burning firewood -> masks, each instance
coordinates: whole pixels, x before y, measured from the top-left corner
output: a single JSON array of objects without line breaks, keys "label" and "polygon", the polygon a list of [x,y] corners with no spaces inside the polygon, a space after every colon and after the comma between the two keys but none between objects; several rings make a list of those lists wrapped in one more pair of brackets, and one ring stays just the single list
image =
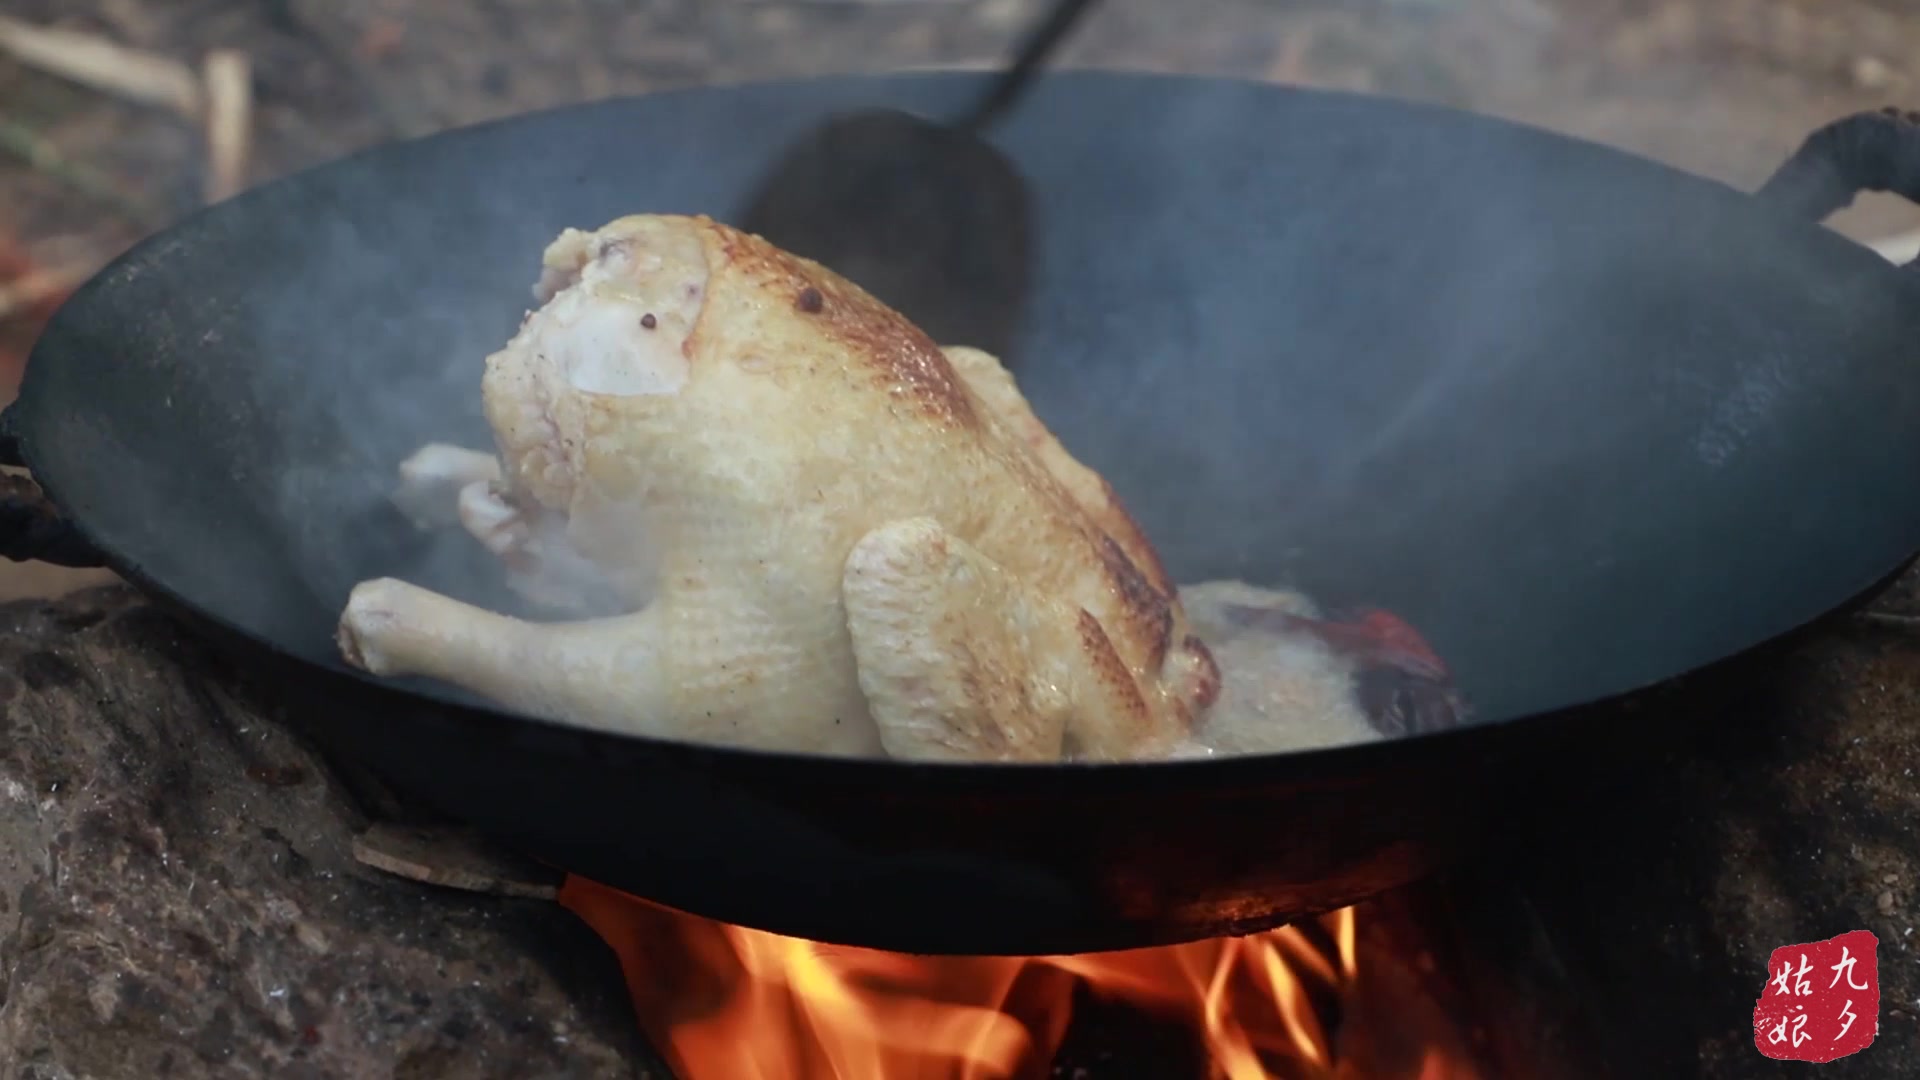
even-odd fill
[{"label": "burning firewood", "polygon": [[[1358,932],[1359,908],[1342,909],[1310,924],[1248,936],[1121,952],[1041,957],[928,957],[826,945],[725,924],[666,909],[575,876],[561,889],[560,902],[594,929],[620,959],[642,1028],[681,1079],[835,1075],[854,1080],[898,1076],[1028,1077],[1049,1075],[1081,1078],[1219,1076],[1242,1080],[1416,1076],[1424,1080],[1471,1080],[1483,1074],[1409,956],[1390,955],[1386,934]],[[1187,1033],[1191,1070],[1122,1060],[1060,1069],[1076,1011],[1095,1002],[1147,1022],[1168,1022]]]}]

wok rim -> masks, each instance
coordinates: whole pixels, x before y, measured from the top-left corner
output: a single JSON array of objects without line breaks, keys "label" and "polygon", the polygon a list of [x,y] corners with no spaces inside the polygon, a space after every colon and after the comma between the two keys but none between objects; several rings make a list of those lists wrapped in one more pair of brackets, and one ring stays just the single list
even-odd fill
[{"label": "wok rim", "polygon": [[[1920,536],[1909,542],[1903,555],[1846,596],[1718,658],[1597,697],[1439,730],[1286,751],[1167,760],[1014,762],[903,761],[890,758],[777,751],[592,728],[439,697],[349,667],[314,662],[190,599],[144,572],[133,558],[97,543],[83,520],[68,516],[68,523],[124,581],[240,641],[322,680],[347,679],[392,702],[397,711],[436,710],[464,724],[483,723],[505,733],[527,724],[560,738],[616,745],[626,752],[724,774],[811,770],[830,780],[869,790],[909,776],[944,793],[1045,782],[1073,784],[1077,794],[1122,794],[1164,788],[1273,783],[1344,786],[1359,773],[1407,767],[1431,768],[1433,754],[1485,753],[1514,731],[1537,735],[1584,715],[1618,706],[1791,639],[1857,602],[1920,557]],[[917,68],[909,71],[814,75],[721,81],[558,104],[372,145],[279,176],[217,203],[202,206],[132,244],[78,287],[57,310],[30,351],[17,398],[0,410],[0,435],[17,437],[19,461],[61,514],[68,514],[57,483],[49,483],[35,467],[31,431],[22,430],[22,418],[44,408],[33,403],[35,360],[63,325],[81,318],[90,296],[109,287],[116,274],[218,218],[326,174],[346,172],[365,161],[492,134],[503,128],[537,125],[553,116],[632,107],[638,103],[833,84],[857,87],[916,83],[961,86],[988,81],[993,71]],[[1247,77],[1188,74],[1087,66],[1058,69],[1041,74],[1036,84],[1156,83],[1173,89],[1230,86],[1261,93],[1399,109],[1575,145],[1658,170],[1682,183],[1713,186],[1740,198],[1752,193],[1630,150],[1534,124],[1459,107],[1381,93],[1277,83]],[[1816,223],[1788,222],[1859,258],[1896,270],[1868,246]]]}]

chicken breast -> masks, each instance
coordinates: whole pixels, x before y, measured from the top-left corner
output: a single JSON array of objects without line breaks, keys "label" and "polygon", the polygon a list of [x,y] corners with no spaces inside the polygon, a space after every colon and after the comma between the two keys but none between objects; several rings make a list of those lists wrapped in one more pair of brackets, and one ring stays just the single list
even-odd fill
[{"label": "chicken breast", "polygon": [[618,615],[543,624],[501,616],[390,578],[362,583],[352,592],[337,633],[347,661],[378,675],[421,675],[462,686],[524,713],[605,729],[763,749],[931,760],[1112,760],[1163,756],[1185,740],[1217,696],[1220,674],[1153,550],[1106,483],[1057,443],[994,357],[970,348],[941,349],[904,318],[833,272],[706,218],[639,214],[588,232],[568,230],[547,249],[533,310],[511,342],[488,359],[481,386],[499,454],[498,476],[470,457],[432,451],[459,483],[459,518],[540,596],[585,587],[617,598]]}]

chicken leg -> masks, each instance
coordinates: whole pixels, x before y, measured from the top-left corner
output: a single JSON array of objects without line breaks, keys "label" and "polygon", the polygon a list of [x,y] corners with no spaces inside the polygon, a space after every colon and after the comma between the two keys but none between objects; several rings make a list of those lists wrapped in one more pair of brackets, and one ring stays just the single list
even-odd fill
[{"label": "chicken leg", "polygon": [[402,581],[386,578],[363,582],[352,591],[337,632],[338,644],[347,662],[377,676],[423,676],[468,689],[524,714],[613,730],[637,730],[669,707],[664,617],[657,607],[614,618],[550,624],[536,623],[494,613]]},{"label": "chicken leg", "polygon": [[392,499],[421,529],[459,525],[499,560],[506,572],[507,584],[522,597],[544,608],[576,614],[615,614],[604,602],[614,591],[606,575],[578,553],[566,537],[565,522],[551,515],[530,515],[502,494],[503,482],[499,459],[490,453],[437,442],[423,446],[402,463]]}]

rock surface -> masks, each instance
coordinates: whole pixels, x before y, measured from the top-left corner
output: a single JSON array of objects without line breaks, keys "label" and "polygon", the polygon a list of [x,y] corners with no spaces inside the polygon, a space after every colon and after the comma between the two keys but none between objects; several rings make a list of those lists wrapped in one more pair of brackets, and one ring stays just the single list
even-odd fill
[{"label": "rock surface", "polygon": [[647,1065],[616,962],[586,927],[554,903],[479,895],[416,884],[359,866],[352,857],[353,833],[366,819],[342,782],[172,620],[123,587],[109,585],[52,602],[0,605],[0,1076],[37,1078],[284,1077],[429,1078],[666,1076]]},{"label": "rock surface", "polygon": [[[0,605],[0,1075],[11,1077],[669,1077],[637,1034],[615,960],[587,928],[551,901],[481,895],[406,881],[356,862],[356,842],[402,874],[545,896],[537,875],[503,876],[461,854],[375,839],[363,797],[275,721],[273,709],[174,621],[116,585],[51,601]],[[1664,699],[1672,710],[1583,752],[1486,858],[1387,903],[1416,920],[1386,952],[1459,989],[1442,995],[1453,1021],[1482,1022],[1474,1040],[1526,1075],[1547,1061],[1569,1080],[1656,1075],[1727,1079],[1778,1074],[1753,1047],[1749,1019],[1771,949],[1863,928],[1878,935],[1883,1007],[1876,1044],[1825,1071],[1862,1079],[1920,1075],[1920,956],[1912,931],[1920,870],[1920,624],[1859,619]],[[1892,610],[1920,606],[1919,574],[1882,601]],[[1109,1026],[1087,1034],[1103,1064],[1090,1075],[1136,1075],[1107,1065]],[[1445,1020],[1411,1025],[1406,995],[1388,995],[1398,1026],[1433,1033]],[[1371,934],[1395,931],[1393,913],[1370,904],[1360,922]]]},{"label": "rock surface", "polygon": [[[1491,993],[1481,1010],[1515,1018],[1504,1034],[1554,1049],[1584,1079],[1660,1076],[1728,1080],[1787,1075],[1791,1070],[1756,1049],[1751,1015],[1767,984],[1771,951],[1865,929],[1876,935],[1881,1001],[1878,1037],[1866,1050],[1820,1067],[1822,1076],[1893,1079],[1920,1076],[1920,785],[1920,623],[1898,625],[1882,613],[1848,620],[1771,654],[1696,679],[1564,762],[1513,820],[1511,842],[1447,883],[1461,941],[1455,958],[1478,970],[1465,978]],[[1888,609],[1914,607],[1920,576],[1915,573],[1880,601]]]}]

